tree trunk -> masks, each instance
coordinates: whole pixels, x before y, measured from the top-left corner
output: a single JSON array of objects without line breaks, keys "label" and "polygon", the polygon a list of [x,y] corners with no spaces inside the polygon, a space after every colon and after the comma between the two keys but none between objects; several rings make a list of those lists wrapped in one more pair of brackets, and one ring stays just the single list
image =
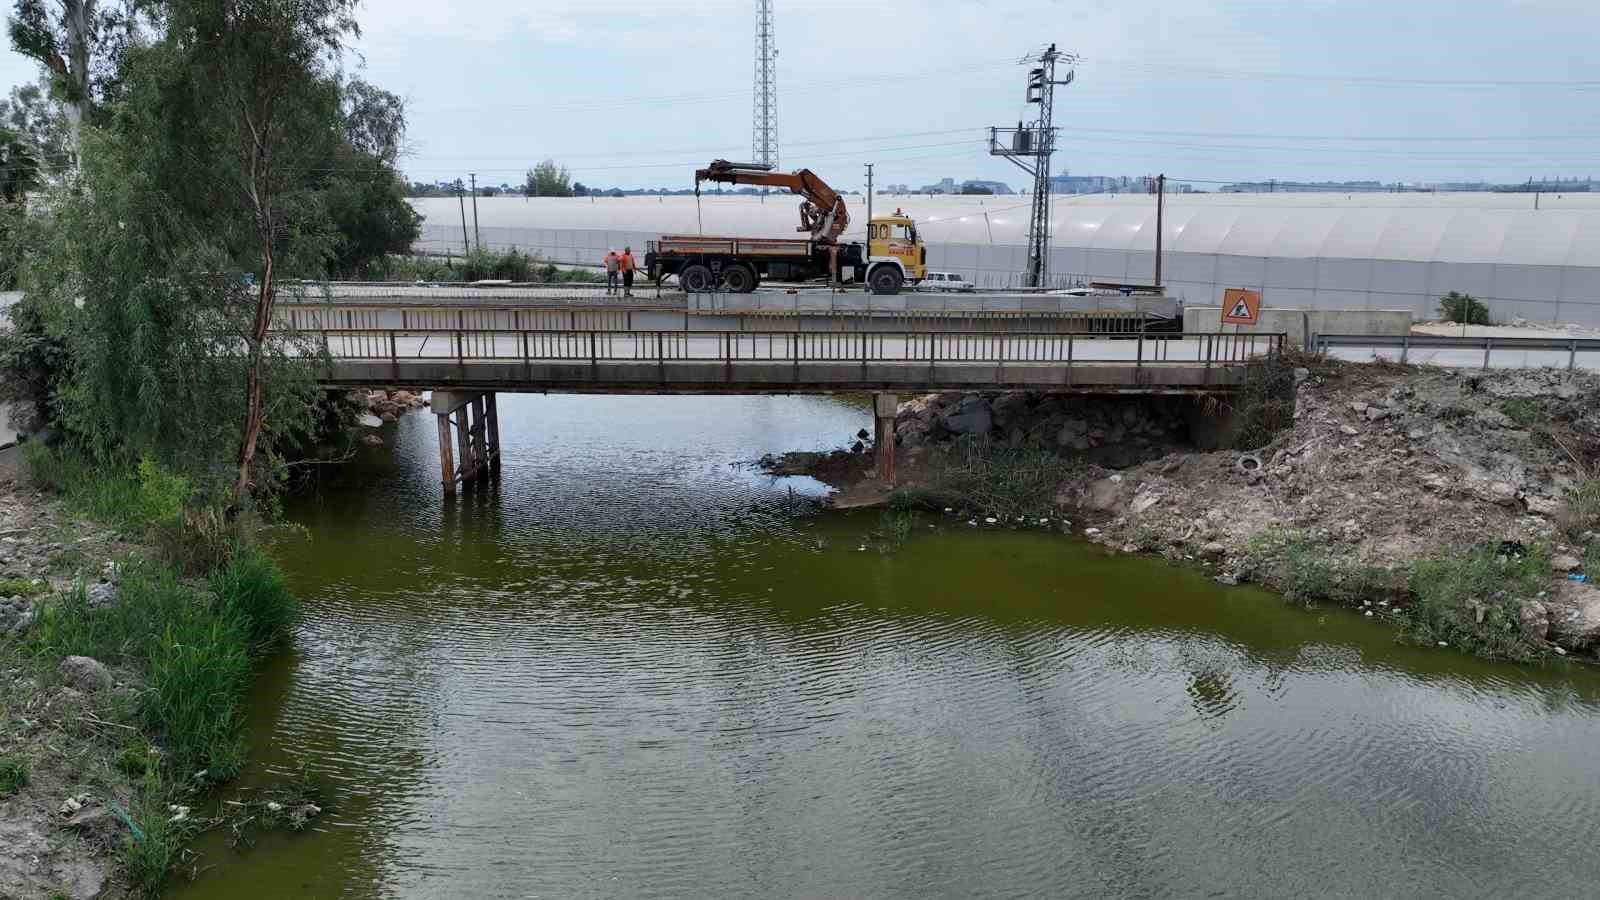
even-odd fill
[{"label": "tree trunk", "polygon": [[248,497],[251,487],[250,471],[264,421],[262,371],[265,363],[264,348],[275,302],[273,253],[270,236],[263,241],[264,271],[259,291],[252,331],[248,339],[249,351],[249,366],[246,373],[246,408],[241,439],[238,475],[234,490],[234,503],[241,506]]},{"label": "tree trunk", "polygon": [[80,142],[82,125],[89,117],[92,104],[90,93],[90,44],[94,37],[91,26],[96,0],[62,0],[64,22],[67,34],[68,73],[74,94],[65,109],[74,156],[79,158],[81,150]]}]

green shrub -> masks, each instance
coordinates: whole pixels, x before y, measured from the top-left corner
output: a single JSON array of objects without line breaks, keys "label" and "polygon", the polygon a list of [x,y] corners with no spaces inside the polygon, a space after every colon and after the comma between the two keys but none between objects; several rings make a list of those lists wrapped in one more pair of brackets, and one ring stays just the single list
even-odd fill
[{"label": "green shrub", "polygon": [[927,482],[920,487],[897,490],[890,497],[891,509],[923,508],[938,510],[949,507],[971,513],[1011,520],[1019,516],[1054,516],[1054,499],[1061,483],[1073,472],[1075,464],[1045,449],[1028,447],[1014,449],[999,446],[981,438],[966,436],[950,445],[946,452],[931,465]]},{"label": "green shrub", "polygon": [[1541,422],[1543,415],[1537,403],[1527,398],[1513,398],[1504,402],[1501,406],[1501,411],[1518,426],[1525,429],[1533,427]]},{"label": "green shrub", "polygon": [[604,281],[604,275],[594,270],[558,267],[535,256],[513,249],[505,252],[475,250],[463,256],[451,256],[444,259],[424,257],[390,256],[374,263],[369,269],[369,279],[379,281],[463,282],[494,279],[521,282],[560,283],[595,283]]},{"label": "green shrub", "polygon": [[1488,307],[1478,299],[1468,294],[1451,291],[1440,299],[1440,310],[1445,320],[1454,323],[1491,325]]},{"label": "green shrub", "polygon": [[274,646],[288,635],[296,614],[297,604],[279,567],[264,552],[248,546],[236,552],[230,561],[211,578],[210,587],[223,613],[243,623],[252,649],[257,652]]},{"label": "green shrub", "polygon": [[1232,443],[1235,449],[1251,450],[1266,446],[1282,431],[1293,426],[1295,406],[1295,383],[1293,362],[1280,354],[1268,357],[1252,359],[1247,365],[1244,379],[1236,390],[1223,401],[1233,420]]},{"label": "green shrub", "polygon": [[219,780],[231,777],[241,768],[245,755],[240,705],[250,682],[251,664],[247,651],[247,630],[243,622],[230,614],[194,614],[169,622],[151,649],[141,710],[146,725],[161,737],[172,773],[184,777],[203,769]]},{"label": "green shrub", "polygon": [[29,759],[19,754],[5,754],[0,756],[0,798],[6,797],[17,792],[23,786],[27,783],[30,766]]},{"label": "green shrub", "polygon": [[1406,635],[1422,643],[1442,642],[1485,656],[1520,660],[1533,657],[1537,650],[1522,637],[1520,622],[1520,601],[1535,595],[1548,577],[1550,557],[1547,548],[1535,547],[1520,553],[1501,553],[1499,546],[1483,546],[1459,555],[1433,557],[1415,563],[1409,586],[1414,599],[1403,611]]}]

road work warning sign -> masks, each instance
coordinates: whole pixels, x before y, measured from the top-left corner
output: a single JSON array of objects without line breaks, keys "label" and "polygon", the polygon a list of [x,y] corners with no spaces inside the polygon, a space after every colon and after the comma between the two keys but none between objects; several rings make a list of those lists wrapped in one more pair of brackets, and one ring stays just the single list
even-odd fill
[{"label": "road work warning sign", "polygon": [[1224,296],[1222,324],[1249,325],[1256,325],[1259,319],[1261,303],[1261,296],[1259,292],[1245,289],[1227,289]]}]

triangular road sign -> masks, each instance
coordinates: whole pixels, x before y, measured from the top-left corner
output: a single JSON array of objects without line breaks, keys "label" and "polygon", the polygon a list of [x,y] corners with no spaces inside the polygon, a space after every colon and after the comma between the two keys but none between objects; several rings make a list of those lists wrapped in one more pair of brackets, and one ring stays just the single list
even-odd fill
[{"label": "triangular road sign", "polygon": [[1222,324],[1255,325],[1259,319],[1261,296],[1259,292],[1243,289],[1226,289],[1224,298]]}]

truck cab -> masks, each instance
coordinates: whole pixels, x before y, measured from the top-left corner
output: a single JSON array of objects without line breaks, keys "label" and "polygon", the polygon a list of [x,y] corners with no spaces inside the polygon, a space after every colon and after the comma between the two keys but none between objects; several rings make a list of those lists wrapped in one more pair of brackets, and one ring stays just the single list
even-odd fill
[{"label": "truck cab", "polygon": [[912,219],[898,210],[894,215],[876,216],[868,222],[868,245],[864,279],[872,293],[887,294],[897,293],[903,285],[920,283],[926,275],[926,249]]}]

